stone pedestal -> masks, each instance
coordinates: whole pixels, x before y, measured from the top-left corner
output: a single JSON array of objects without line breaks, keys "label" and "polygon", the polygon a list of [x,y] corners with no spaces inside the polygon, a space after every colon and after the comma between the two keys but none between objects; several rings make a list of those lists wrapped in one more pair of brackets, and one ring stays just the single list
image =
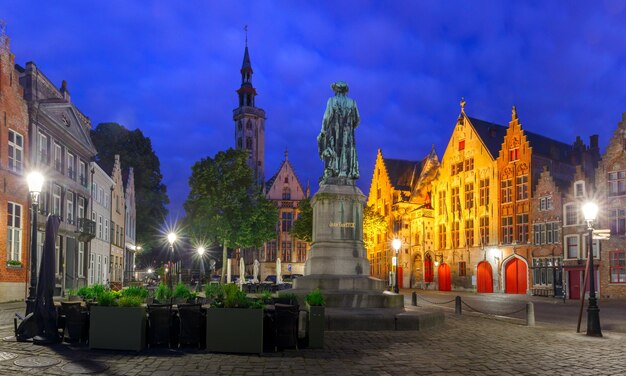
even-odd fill
[{"label": "stone pedestal", "polygon": [[312,245],[307,257],[304,269],[305,276],[294,280],[294,293],[303,292],[318,288],[324,290],[328,307],[403,307],[403,300],[401,295],[383,294],[386,282],[369,276],[370,266],[363,243],[363,210],[366,198],[359,188],[355,186],[353,180],[339,179],[331,180],[327,178],[326,182],[314,196],[311,201],[313,212],[313,222]]}]

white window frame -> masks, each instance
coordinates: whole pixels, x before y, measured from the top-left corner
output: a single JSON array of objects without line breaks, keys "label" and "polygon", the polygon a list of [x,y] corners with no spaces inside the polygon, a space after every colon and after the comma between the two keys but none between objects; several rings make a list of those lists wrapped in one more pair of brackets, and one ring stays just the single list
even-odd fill
[{"label": "white window frame", "polygon": [[[563,214],[564,226],[576,226],[580,224],[580,220],[581,216],[580,210],[577,204],[575,203],[569,203],[564,205]],[[576,219],[573,224],[569,222],[568,211],[568,209],[571,209],[576,215]]]},{"label": "white window frame", "polygon": [[[577,235],[566,235],[564,238],[564,245],[565,251],[564,253],[567,259],[579,259],[581,258],[580,249],[581,251],[580,243],[580,239],[579,235],[575,234]],[[577,255],[574,257],[570,256],[569,245],[569,240],[571,239],[575,239],[576,241]]]},{"label": "white window frame", "polygon": [[89,285],[93,285],[94,283],[94,260],[95,256],[92,252],[90,255],[90,264],[88,274],[89,272]]},{"label": "white window frame", "polygon": [[22,225],[23,209],[22,205],[15,203],[9,201],[7,205],[7,260],[22,261],[21,255],[22,241]]},{"label": "white window frame", "polygon": [[103,219],[102,215],[98,215],[98,238],[100,239],[104,239],[103,236],[103,232],[102,234],[103,228]]},{"label": "white window frame", "polygon": [[574,197],[578,198],[582,198],[585,197],[585,182],[583,181],[576,181],[574,184]]},{"label": "white window frame", "polygon": [[42,133],[39,133],[39,144],[38,153],[39,163],[47,165],[48,163],[48,136]]},{"label": "white window frame", "polygon": [[78,258],[77,273],[79,277],[84,277],[84,263],[85,247],[85,243],[79,241],[78,244]]},{"label": "white window frame", "polygon": [[70,225],[75,223],[74,212],[74,193],[70,191],[66,191],[66,213],[67,221]]},{"label": "white window frame", "polygon": [[69,152],[68,151],[66,161],[67,159],[67,176],[74,180],[76,179],[76,159],[75,155]]},{"label": "white window frame", "polygon": [[77,200],[77,208],[78,206],[77,217],[78,219],[85,218],[85,201],[84,197],[80,196],[79,196]]},{"label": "white window frame", "polygon": [[23,159],[24,153],[23,149],[24,145],[24,137],[19,133],[9,128],[8,141],[8,170],[18,174],[23,174]]},{"label": "white window frame", "polygon": [[[582,245],[581,243],[582,257],[583,259],[587,259],[588,251],[588,233],[582,235]],[[592,242],[592,246],[593,258],[595,259],[599,259],[600,255],[599,250],[599,240],[597,239],[593,239]]]},{"label": "white window frame", "polygon": [[109,241],[109,220],[105,218],[104,223],[104,240]]},{"label": "white window frame", "polygon": [[63,164],[63,152],[62,147],[59,143],[54,143],[54,164],[55,162],[54,168],[58,171],[62,172]]},{"label": "white window frame", "polygon": [[55,184],[53,188],[53,205],[52,212],[53,214],[61,216],[62,207],[61,200],[62,189],[61,186]]}]

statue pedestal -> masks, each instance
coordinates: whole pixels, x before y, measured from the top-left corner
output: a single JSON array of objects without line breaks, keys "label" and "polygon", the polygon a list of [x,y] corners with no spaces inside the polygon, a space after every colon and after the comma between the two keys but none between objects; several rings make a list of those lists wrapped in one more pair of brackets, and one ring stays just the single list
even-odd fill
[{"label": "statue pedestal", "polygon": [[311,200],[313,212],[313,232],[312,245],[307,257],[304,269],[305,276],[294,280],[294,293],[309,291],[316,288],[322,289],[326,297],[328,307],[365,307],[374,308],[403,307],[403,296],[384,293],[385,282],[369,276],[370,266],[363,243],[363,210],[366,198],[359,188],[355,186],[353,180],[328,178]]}]

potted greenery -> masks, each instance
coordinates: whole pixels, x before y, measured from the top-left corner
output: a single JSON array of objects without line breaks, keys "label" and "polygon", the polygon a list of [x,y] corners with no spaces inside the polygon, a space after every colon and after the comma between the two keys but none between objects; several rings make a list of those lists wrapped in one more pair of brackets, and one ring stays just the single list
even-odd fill
[{"label": "potted greenery", "polygon": [[290,305],[294,305],[298,306],[299,304],[296,295],[290,292],[279,292],[277,297],[275,298],[274,299],[274,303],[285,304]]},{"label": "potted greenery", "polygon": [[172,297],[176,303],[185,303],[189,301],[195,300],[196,294],[190,290],[186,284],[182,283],[178,283],[175,287],[172,293]]},{"label": "potted greenery", "polygon": [[145,348],[145,341],[146,315],[145,308],[142,304],[147,296],[147,290],[143,287],[134,286],[118,291],[103,290],[96,295],[97,304],[90,307],[90,325],[89,342],[90,348],[140,351]]},{"label": "potted greenery", "polygon": [[305,297],[306,306],[308,311],[308,330],[309,348],[323,348],[325,321],[325,298],[320,289],[318,288],[308,293]]},{"label": "potted greenery", "polygon": [[157,287],[154,292],[154,296],[155,300],[162,304],[170,303],[170,299],[172,298],[172,290],[166,285],[162,282],[157,286]]},{"label": "potted greenery", "polygon": [[218,352],[247,353],[263,353],[263,303],[259,301],[254,302],[234,284],[226,285],[210,285],[206,287],[207,301],[210,305],[207,311],[206,319],[207,324],[206,341],[207,350]]},{"label": "potted greenery", "polygon": [[17,260],[8,260],[7,263],[7,267],[10,268],[21,268],[22,266],[23,265],[21,261]]}]

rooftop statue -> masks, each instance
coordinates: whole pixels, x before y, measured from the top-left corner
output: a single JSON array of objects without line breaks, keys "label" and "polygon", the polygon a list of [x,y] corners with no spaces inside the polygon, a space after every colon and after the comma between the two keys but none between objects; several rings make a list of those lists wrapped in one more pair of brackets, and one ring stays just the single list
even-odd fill
[{"label": "rooftop statue", "polygon": [[341,80],[330,85],[336,95],[328,99],[327,106],[324,115],[322,128],[317,138],[320,159],[324,161],[324,174],[320,182],[324,183],[344,181],[349,184],[346,179],[351,179],[352,185],[359,176],[359,171],[354,132],[360,121],[358,110],[355,101],[347,96],[349,86]]}]

